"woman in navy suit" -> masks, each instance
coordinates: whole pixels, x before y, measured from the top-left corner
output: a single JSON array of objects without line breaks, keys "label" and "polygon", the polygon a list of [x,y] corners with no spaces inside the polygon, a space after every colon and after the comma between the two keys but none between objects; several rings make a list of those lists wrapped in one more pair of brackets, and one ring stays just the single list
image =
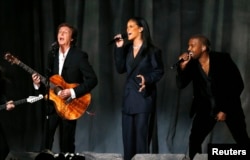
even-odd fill
[{"label": "woman in navy suit", "polygon": [[118,39],[114,50],[115,65],[117,70],[119,74],[127,73],[127,79],[124,87],[124,91],[122,107],[122,131],[123,135],[124,157],[125,160],[130,160],[135,154],[140,153],[149,153],[149,138],[150,134],[149,127],[149,122],[155,111],[156,103],[156,84],[162,77],[164,73],[164,69],[162,59],[161,50],[154,46],[151,39],[150,32],[147,22],[143,18],[137,17],[133,17],[128,20],[127,25],[127,34],[129,43],[125,44],[123,38],[121,34],[116,35],[114,39]]}]

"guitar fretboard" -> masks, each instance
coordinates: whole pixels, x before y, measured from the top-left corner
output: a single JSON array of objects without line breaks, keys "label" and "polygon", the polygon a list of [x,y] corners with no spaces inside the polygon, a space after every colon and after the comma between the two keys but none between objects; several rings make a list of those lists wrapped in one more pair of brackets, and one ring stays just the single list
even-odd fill
[{"label": "guitar fretboard", "polygon": [[[14,105],[19,105],[27,102],[27,99],[23,99],[15,101],[14,100]],[[6,104],[2,104],[1,106],[0,104],[0,110],[1,110],[6,108]]]},{"label": "guitar fretboard", "polygon": [[22,62],[20,61],[18,65],[26,71],[31,74],[34,74],[35,73],[39,75],[41,79],[41,82],[45,84],[46,82],[46,78],[44,77],[40,74],[28,66]]},{"label": "guitar fretboard", "polygon": [[[18,65],[29,73],[32,74],[36,73],[37,74],[40,76],[41,80],[41,82],[45,85],[47,85],[47,79],[43,76],[31,68],[22,62],[20,60]],[[49,82],[50,88],[54,88],[55,86],[53,83]]]}]

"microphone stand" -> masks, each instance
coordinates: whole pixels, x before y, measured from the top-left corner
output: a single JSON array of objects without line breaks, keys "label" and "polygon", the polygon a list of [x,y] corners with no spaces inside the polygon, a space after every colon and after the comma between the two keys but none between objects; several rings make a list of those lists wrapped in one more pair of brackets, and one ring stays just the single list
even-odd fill
[{"label": "microphone stand", "polygon": [[50,147],[49,136],[50,136],[49,133],[49,126],[50,116],[49,118],[50,111],[49,113],[50,109],[50,81],[49,79],[51,74],[50,74],[52,70],[51,69],[52,60],[53,62],[55,57],[57,47],[56,49],[54,46],[52,46],[50,51],[49,52],[47,60],[47,66],[45,78],[46,78],[45,88],[46,92],[45,90],[47,96],[46,97],[46,108],[45,115],[46,113],[45,122],[45,134],[44,145],[45,149],[50,149],[51,145]]},{"label": "microphone stand", "polygon": [[46,98],[46,102],[45,117],[45,131],[44,134],[45,132],[44,144],[45,142],[44,147],[46,147],[42,149],[48,149],[49,145],[49,106],[50,90],[49,74],[49,68],[46,69],[46,73],[45,77],[46,79],[45,88],[47,97]]}]

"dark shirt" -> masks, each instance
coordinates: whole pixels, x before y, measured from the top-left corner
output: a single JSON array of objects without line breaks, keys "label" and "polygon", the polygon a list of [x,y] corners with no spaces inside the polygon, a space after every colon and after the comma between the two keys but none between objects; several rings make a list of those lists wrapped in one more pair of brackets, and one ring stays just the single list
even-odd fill
[{"label": "dark shirt", "polygon": [[198,76],[200,80],[199,79],[200,84],[199,82],[196,87],[197,87],[197,95],[201,96],[199,98],[203,100],[200,102],[202,106],[199,106],[198,111],[199,112],[209,113],[210,115],[215,116],[214,109],[216,108],[215,101],[211,88],[211,83],[212,77],[211,77],[212,75],[208,73],[208,75],[204,72],[200,64],[198,63],[197,63],[199,71],[198,74],[199,72],[200,76]]}]

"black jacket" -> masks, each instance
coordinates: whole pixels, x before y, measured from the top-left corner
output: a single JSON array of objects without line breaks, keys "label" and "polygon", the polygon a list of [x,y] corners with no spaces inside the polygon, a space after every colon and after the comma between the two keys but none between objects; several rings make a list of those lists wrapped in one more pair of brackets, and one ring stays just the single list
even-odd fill
[{"label": "black jacket", "polygon": [[[209,77],[211,82],[211,86],[210,88],[215,101],[215,107],[213,111],[215,115],[217,113],[220,111],[224,112],[227,114],[238,114],[239,116],[243,116],[243,111],[241,105],[240,95],[244,88],[243,81],[240,72],[228,53],[210,52],[209,54],[210,58],[210,62]],[[187,65],[185,69],[182,71],[178,67],[176,79],[178,88],[182,89],[188,85],[192,80],[193,84],[193,104],[191,108],[191,115],[203,109],[202,107],[207,105],[206,97],[202,97],[200,91],[200,87],[203,87],[202,82],[201,73],[198,66],[200,62],[192,59]]]}]

